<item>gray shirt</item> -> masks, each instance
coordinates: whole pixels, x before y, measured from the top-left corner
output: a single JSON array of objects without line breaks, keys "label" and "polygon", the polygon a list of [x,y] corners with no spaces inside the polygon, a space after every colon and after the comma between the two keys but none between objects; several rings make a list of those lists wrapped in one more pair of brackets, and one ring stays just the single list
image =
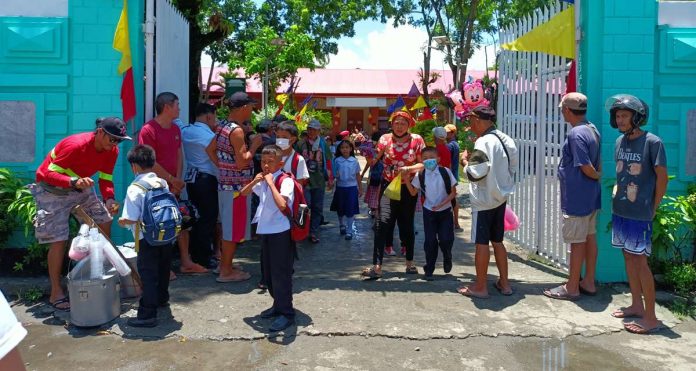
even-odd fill
[{"label": "gray shirt", "polygon": [[636,139],[630,140],[623,135],[617,138],[615,146],[616,176],[617,177],[615,191],[613,197],[613,213],[624,218],[643,221],[651,221],[654,216],[654,201],[657,177],[655,171],[655,166],[666,166],[665,148],[660,138],[650,133],[646,132]]}]

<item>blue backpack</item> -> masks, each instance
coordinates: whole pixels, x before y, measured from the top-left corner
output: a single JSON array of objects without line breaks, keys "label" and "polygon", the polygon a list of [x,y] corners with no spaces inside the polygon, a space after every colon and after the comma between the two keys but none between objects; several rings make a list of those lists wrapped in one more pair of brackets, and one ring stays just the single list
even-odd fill
[{"label": "blue backpack", "polygon": [[175,242],[181,230],[183,219],[178,203],[174,195],[168,190],[163,187],[154,187],[142,179],[132,183],[146,191],[144,198],[141,222],[142,226],[142,233],[145,240],[152,246],[158,246],[170,244]]}]

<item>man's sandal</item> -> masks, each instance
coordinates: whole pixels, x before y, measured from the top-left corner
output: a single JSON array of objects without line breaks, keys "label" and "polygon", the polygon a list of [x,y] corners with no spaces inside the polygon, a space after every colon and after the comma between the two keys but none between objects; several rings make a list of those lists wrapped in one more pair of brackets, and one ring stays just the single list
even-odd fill
[{"label": "man's sandal", "polygon": [[382,277],[382,273],[378,273],[373,266],[366,268],[362,271],[361,276],[366,277],[370,279],[378,279]]},{"label": "man's sandal", "polygon": [[[70,311],[70,306],[69,299],[68,297],[64,297],[62,298],[57,300],[53,302],[49,302],[49,303],[53,308],[54,309],[58,311]],[[63,306],[64,307],[60,307],[61,304],[68,304],[67,307]]]}]

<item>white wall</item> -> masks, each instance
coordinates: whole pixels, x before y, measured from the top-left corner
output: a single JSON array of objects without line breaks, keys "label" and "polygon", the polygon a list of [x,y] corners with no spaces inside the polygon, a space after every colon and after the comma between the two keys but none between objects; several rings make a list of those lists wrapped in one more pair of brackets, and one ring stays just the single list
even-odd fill
[{"label": "white wall", "polygon": [[12,16],[35,17],[68,17],[68,0],[0,0],[0,16]]},{"label": "white wall", "polygon": [[667,25],[671,27],[678,28],[682,27],[687,28],[696,27],[696,1],[661,1],[659,4],[658,19],[658,25]]}]

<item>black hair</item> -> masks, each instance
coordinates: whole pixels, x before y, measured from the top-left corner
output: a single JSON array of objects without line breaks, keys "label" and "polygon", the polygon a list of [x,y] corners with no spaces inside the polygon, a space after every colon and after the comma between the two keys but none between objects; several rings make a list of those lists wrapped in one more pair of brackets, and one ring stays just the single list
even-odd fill
[{"label": "black hair", "polygon": [[569,108],[569,111],[575,115],[576,116],[585,116],[587,111],[585,110],[577,110]]},{"label": "black hair", "polygon": [[334,139],[336,141],[341,141],[343,140],[343,136],[339,134],[337,134]]},{"label": "black hair", "polygon": [[173,93],[169,92],[163,92],[158,94],[155,101],[155,108],[158,115],[162,113],[164,109],[165,105],[171,104],[180,99]]},{"label": "black hair", "polygon": [[198,103],[195,109],[195,116],[198,117],[216,112],[216,107],[213,105],[206,103],[201,102],[199,103]]},{"label": "black hair", "polygon": [[274,144],[270,144],[270,145],[265,146],[262,151],[262,155],[273,155],[278,157],[282,157],[282,150],[278,146]]},{"label": "black hair", "polygon": [[336,147],[335,158],[342,157],[342,154],[340,150],[341,146],[345,143],[347,143],[350,147],[350,157],[355,157],[355,148],[353,144],[350,140],[341,140],[343,141],[339,141],[339,143]]},{"label": "black hair", "polygon": [[155,166],[156,158],[155,151],[151,146],[143,144],[139,144],[131,148],[127,154],[127,159],[130,164],[135,164],[139,166],[143,169],[150,169]]},{"label": "black hair", "polygon": [[299,131],[297,127],[294,123],[293,121],[289,121],[287,120],[279,124],[276,130],[279,131],[283,131],[288,132],[291,136],[296,138],[299,137]]},{"label": "black hair", "polygon": [[381,136],[380,132],[374,132],[371,137],[371,140],[374,142],[378,142],[381,137]]},{"label": "black hair", "polygon": [[436,154],[434,155],[438,155],[438,152],[436,148],[431,146],[427,146],[422,150],[421,154],[427,153],[428,152],[432,152]]}]

